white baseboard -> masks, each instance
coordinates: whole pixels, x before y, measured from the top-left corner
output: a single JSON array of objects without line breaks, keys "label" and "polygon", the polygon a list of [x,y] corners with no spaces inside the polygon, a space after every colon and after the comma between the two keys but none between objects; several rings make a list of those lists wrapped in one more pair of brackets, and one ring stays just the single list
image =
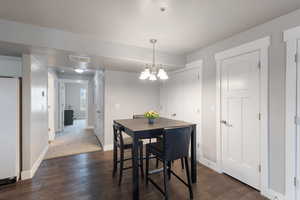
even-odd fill
[{"label": "white baseboard", "polygon": [[50,146],[47,145],[42,152],[39,157],[35,162],[30,170],[22,171],[21,174],[21,180],[24,180],[33,178],[36,172],[44,158],[48,150],[48,147]]},{"label": "white baseboard", "polygon": [[103,150],[105,151],[109,151],[113,150],[113,144],[109,144],[111,145],[104,145]]},{"label": "white baseboard", "polygon": [[271,189],[270,189],[265,193],[261,193],[261,194],[271,200],[286,200],[285,196],[282,194],[275,191]]},{"label": "white baseboard", "polygon": [[89,130],[94,130],[94,126],[87,126],[86,129]]},{"label": "white baseboard", "polygon": [[219,173],[222,173],[218,166],[217,167],[217,163],[214,162],[207,159],[203,157],[200,157],[200,158],[199,162],[205,166]]}]

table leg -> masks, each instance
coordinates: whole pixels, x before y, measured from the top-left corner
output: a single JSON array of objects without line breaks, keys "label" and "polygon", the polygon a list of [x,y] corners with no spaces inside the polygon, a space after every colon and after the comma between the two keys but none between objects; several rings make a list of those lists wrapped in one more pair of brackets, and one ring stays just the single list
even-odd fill
[{"label": "table leg", "polygon": [[192,182],[195,183],[197,182],[197,165],[196,154],[197,150],[196,145],[196,125],[194,125],[192,126],[191,143],[191,174]]},{"label": "table leg", "polygon": [[138,138],[135,136],[133,136],[133,143],[132,156],[133,176],[133,200],[138,200],[139,198],[139,146],[138,142],[139,142]]}]

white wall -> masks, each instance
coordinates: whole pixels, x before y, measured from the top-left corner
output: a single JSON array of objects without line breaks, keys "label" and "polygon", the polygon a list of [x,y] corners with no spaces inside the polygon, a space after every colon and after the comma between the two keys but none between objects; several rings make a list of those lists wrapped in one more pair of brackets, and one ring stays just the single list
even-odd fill
[{"label": "white wall", "polygon": [[104,146],[111,146],[113,141],[113,134],[112,130],[113,120],[120,119],[132,118],[133,114],[142,114],[149,110],[159,110],[159,84],[156,82],[150,82],[142,81],[138,79],[139,75],[138,73],[133,73],[113,71],[105,71],[105,112],[105,142]]},{"label": "white wall", "polygon": [[[68,82],[66,83],[65,84],[65,93],[66,91],[65,98],[65,102],[66,108],[70,108],[69,107],[74,110],[74,118],[79,119],[86,119],[87,117],[87,110],[80,110],[80,93],[81,89],[88,89],[87,84],[79,83]],[[87,105],[88,107],[88,103],[87,101]],[[87,96],[86,98],[88,98]]]},{"label": "white wall", "polygon": [[22,59],[19,57],[1,56],[0,57],[0,76],[18,77],[21,77],[22,75]]},{"label": "white wall", "polygon": [[47,99],[47,94],[48,72],[46,64],[46,58],[42,56],[38,55],[23,55],[23,92],[22,90],[23,101],[22,105],[23,111],[23,117],[22,121],[23,125],[22,145],[23,151],[23,161],[22,178],[24,179],[31,178],[34,174],[39,165],[42,160],[45,153],[48,147],[48,122]]},{"label": "white wall", "polygon": [[269,164],[270,188],[274,191],[285,194],[285,65],[286,56],[285,53],[285,44],[283,41],[283,31],[292,27],[299,26],[300,24],[300,10],[299,10],[273,20],[265,24],[257,26],[245,32],[236,35],[232,37],[192,53],[187,56],[187,61],[191,62],[202,58],[204,62],[203,69],[203,99],[202,108],[204,117],[202,122],[203,126],[203,143],[205,144],[204,153],[205,158],[212,161],[216,161],[216,114],[215,110],[216,102],[216,63],[214,59],[214,54],[221,51],[267,36],[271,36],[271,44],[269,52],[269,146],[270,152],[269,159]]}]

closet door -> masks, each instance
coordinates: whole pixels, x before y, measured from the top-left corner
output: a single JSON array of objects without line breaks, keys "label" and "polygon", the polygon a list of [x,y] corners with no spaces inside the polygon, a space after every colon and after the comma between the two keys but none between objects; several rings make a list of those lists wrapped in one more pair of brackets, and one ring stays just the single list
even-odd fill
[{"label": "closet door", "polygon": [[[296,108],[297,106],[296,116],[298,116],[297,122],[296,125],[296,130],[297,134],[295,135],[296,139],[296,152],[295,156],[296,162],[296,168],[295,166],[296,172],[295,171],[296,176],[296,180],[298,180],[297,182],[300,180],[300,140],[300,122],[299,118],[300,114],[300,70],[299,61],[297,61],[297,87],[296,85],[297,91],[297,102],[296,100],[297,105]],[[299,200],[300,200],[300,190],[299,183],[296,184],[296,199]],[[300,58],[299,56],[300,54],[300,40],[298,40],[297,43],[297,57]]]},{"label": "closet door", "polygon": [[260,186],[260,174],[259,170],[260,162],[260,123],[259,118],[260,108],[259,103],[260,81],[260,71],[259,64],[260,56],[259,51],[256,52],[248,53],[226,59],[222,61],[221,68],[221,115],[222,154],[222,168],[224,172],[259,190]]}]

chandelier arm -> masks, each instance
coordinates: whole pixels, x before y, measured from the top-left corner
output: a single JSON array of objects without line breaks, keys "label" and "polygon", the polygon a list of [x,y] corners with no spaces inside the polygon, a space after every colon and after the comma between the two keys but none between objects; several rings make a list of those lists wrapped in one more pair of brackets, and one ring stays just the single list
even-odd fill
[{"label": "chandelier arm", "polygon": [[153,44],[153,67],[155,67],[156,66],[155,61],[155,41]]}]

